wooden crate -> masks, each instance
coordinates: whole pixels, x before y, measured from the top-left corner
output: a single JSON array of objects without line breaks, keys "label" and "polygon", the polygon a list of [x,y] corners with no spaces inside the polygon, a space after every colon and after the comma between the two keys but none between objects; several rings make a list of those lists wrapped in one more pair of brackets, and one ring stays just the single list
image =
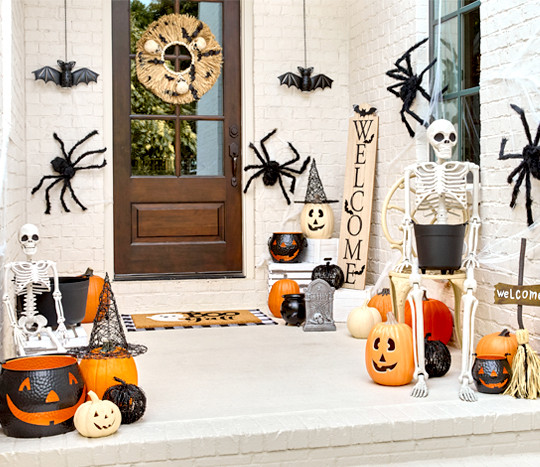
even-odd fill
[{"label": "wooden crate", "polygon": [[338,248],[339,240],[338,238],[326,239],[311,239],[307,239],[307,246],[302,253],[302,261],[308,263],[325,264],[325,258],[330,258],[331,263],[337,264],[338,258]]}]

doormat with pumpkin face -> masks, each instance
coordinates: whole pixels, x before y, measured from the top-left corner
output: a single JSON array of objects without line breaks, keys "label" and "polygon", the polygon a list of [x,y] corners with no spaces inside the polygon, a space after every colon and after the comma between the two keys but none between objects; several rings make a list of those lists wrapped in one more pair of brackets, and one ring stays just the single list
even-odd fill
[{"label": "doormat with pumpkin face", "polygon": [[176,329],[199,328],[234,327],[245,326],[268,325],[275,325],[278,323],[259,310],[230,310],[226,311],[179,312],[121,315],[128,331],[147,331]]}]

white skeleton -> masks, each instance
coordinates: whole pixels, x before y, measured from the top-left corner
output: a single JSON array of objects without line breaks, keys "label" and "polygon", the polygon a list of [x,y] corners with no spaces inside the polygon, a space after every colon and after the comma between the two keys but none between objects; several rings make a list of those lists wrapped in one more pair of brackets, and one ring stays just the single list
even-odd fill
[{"label": "white skeleton", "polygon": [[474,278],[474,269],[479,266],[476,257],[479,230],[481,223],[479,215],[479,167],[474,163],[451,161],[452,151],[457,142],[457,134],[451,122],[444,120],[435,120],[427,130],[427,137],[437,157],[437,162],[424,162],[406,168],[404,180],[405,208],[403,223],[404,238],[403,245],[404,256],[396,270],[401,273],[407,266],[412,268],[410,279],[412,289],[407,298],[413,312],[413,331],[415,355],[415,377],[417,381],[412,393],[413,397],[426,397],[428,393],[426,381],[428,377],[425,368],[423,308],[421,281],[417,260],[412,258],[412,241],[413,225],[410,200],[410,185],[412,173],[416,178],[415,210],[430,210],[436,214],[436,224],[446,224],[449,211],[457,207],[468,212],[467,191],[467,176],[470,171],[473,179],[471,215],[469,222],[469,236],[466,243],[467,249],[463,266],[466,270],[466,277],[462,299],[463,311],[462,364],[459,379],[461,386],[459,395],[462,400],[477,401],[476,393],[468,386],[472,381],[472,345],[474,333],[474,320],[478,302],[474,295],[477,283]]},{"label": "white skeleton", "polygon": [[[50,341],[59,352],[65,352],[64,344],[67,337],[63,310],[57,270],[55,262],[48,260],[33,261],[33,257],[37,251],[37,245],[40,241],[39,232],[36,226],[31,224],[24,224],[19,231],[19,242],[23,251],[26,255],[27,261],[23,261],[7,263],[4,267],[3,302],[13,329],[15,345],[19,355],[26,355],[25,348],[30,338],[35,337],[40,338],[45,334],[49,337]],[[52,271],[54,284],[52,296],[55,304],[58,326],[57,330],[53,333],[50,327],[47,327],[47,319],[36,311],[36,295],[51,291],[49,271]],[[21,317],[17,320],[17,314],[13,309],[8,290],[10,273],[13,274],[15,293],[23,298],[24,306]]]}]

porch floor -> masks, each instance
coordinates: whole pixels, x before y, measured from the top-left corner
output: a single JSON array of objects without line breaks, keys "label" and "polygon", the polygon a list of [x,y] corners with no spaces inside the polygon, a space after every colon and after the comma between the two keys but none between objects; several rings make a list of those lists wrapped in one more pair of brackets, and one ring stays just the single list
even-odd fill
[{"label": "porch floor", "polygon": [[477,403],[465,403],[458,399],[459,356],[453,348],[451,370],[445,377],[429,380],[430,394],[425,400],[410,397],[411,386],[385,387],[374,384],[364,369],[364,341],[351,338],[344,323],[338,323],[337,332],[307,333],[300,328],[285,326],[281,321],[278,326],[196,329],[128,333],[129,342],[147,344],[149,352],[136,358],[140,384],[148,398],[147,410],[142,420],[132,425],[123,425],[117,433],[107,438],[87,439],[75,432],[42,439],[16,439],[0,434],[0,465],[49,467],[146,465],[151,466],[193,465],[198,466],[249,465],[319,466],[405,463],[412,465],[473,465],[513,463],[538,466],[540,461],[540,405],[538,401],[518,400],[511,397],[480,394]]}]

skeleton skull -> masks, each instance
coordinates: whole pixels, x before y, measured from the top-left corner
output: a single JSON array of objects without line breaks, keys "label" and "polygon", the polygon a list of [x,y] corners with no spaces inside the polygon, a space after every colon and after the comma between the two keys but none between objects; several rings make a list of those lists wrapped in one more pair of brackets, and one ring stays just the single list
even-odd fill
[{"label": "skeleton skull", "polygon": [[19,234],[19,243],[20,243],[24,253],[29,257],[31,257],[36,254],[37,250],[37,245],[40,241],[39,230],[35,225],[31,224],[26,224],[21,227]]},{"label": "skeleton skull", "polygon": [[442,160],[451,160],[453,149],[457,142],[457,133],[452,123],[448,120],[440,119],[441,120],[436,120],[427,128],[427,137],[429,142],[433,148],[439,162]]}]

